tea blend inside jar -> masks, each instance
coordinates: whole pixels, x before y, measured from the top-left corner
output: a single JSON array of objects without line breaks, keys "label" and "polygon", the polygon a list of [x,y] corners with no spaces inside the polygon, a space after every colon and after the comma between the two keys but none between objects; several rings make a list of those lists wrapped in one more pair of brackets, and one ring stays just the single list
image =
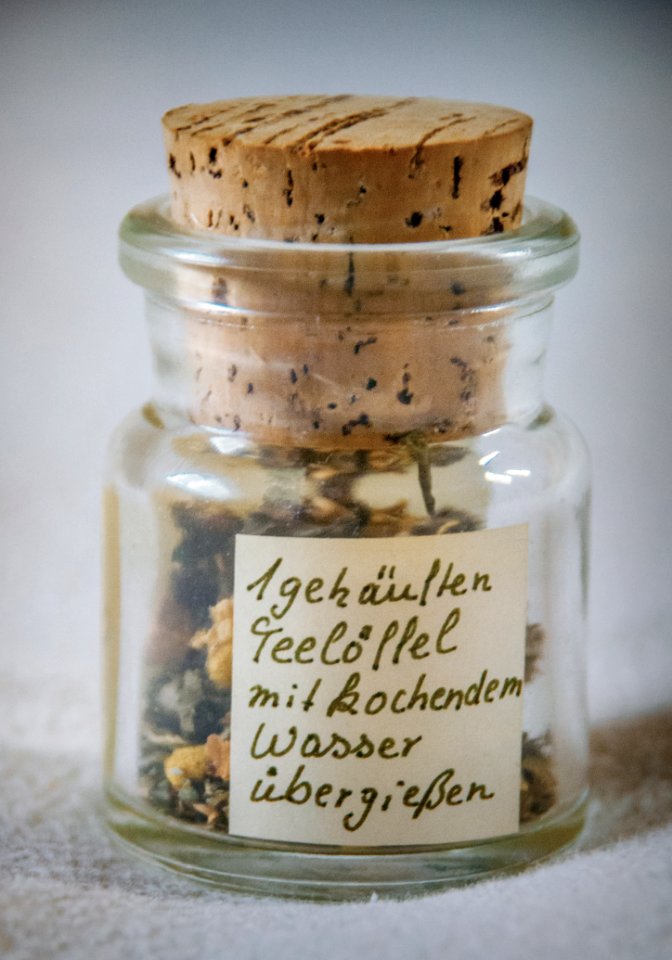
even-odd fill
[{"label": "tea blend inside jar", "polygon": [[171,196],[133,209],[121,227],[121,265],[145,290],[157,381],[155,398],[121,428],[112,445],[107,496],[108,809],[111,826],[133,848],[200,879],[239,889],[293,896],[339,898],[420,891],[523,864],[569,844],[581,828],[585,804],[586,736],[583,672],[587,463],[581,438],[542,398],[541,373],[554,290],[576,270],[578,236],[569,217],[544,202],[523,199],[532,120],[508,108],[441,100],[341,95],[252,98],[176,108],[163,117]]}]

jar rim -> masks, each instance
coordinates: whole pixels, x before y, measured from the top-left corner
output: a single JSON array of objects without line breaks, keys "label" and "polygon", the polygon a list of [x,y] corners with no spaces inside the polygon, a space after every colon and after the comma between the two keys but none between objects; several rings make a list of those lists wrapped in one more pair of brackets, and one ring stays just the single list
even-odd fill
[{"label": "jar rim", "polygon": [[[120,226],[120,264],[131,280],[153,292],[191,301],[213,300],[210,295],[204,295],[203,274],[255,271],[256,277],[270,279],[292,276],[342,278],[344,265],[356,257],[358,282],[365,288],[380,283],[381,276],[402,270],[410,285],[423,290],[452,287],[459,291],[468,277],[470,301],[461,305],[507,303],[552,290],[566,283],[577,272],[579,235],[575,222],[562,210],[537,198],[526,196],[522,225],[510,231],[471,238],[400,243],[366,244],[292,242],[223,235],[179,225],[171,219],[169,197],[165,194],[131,208]],[[194,284],[195,275],[201,275],[201,282]]]}]

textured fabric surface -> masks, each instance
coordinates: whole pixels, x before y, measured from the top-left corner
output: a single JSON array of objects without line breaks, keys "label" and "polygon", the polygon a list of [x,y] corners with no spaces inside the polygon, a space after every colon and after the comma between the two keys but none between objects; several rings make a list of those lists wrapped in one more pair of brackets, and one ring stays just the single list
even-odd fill
[{"label": "textured fabric surface", "polygon": [[667,960],[672,954],[672,710],[604,725],[593,731],[591,771],[593,794],[587,831],[573,852],[518,874],[410,900],[327,905],[239,897],[201,887],[127,857],[110,841],[101,819],[98,760],[98,706],[93,685],[41,677],[39,682],[4,679],[0,687],[6,736],[0,764],[3,803],[0,809],[0,955],[10,960],[41,958],[196,958],[325,958],[379,957],[391,960],[494,957],[504,960],[538,955],[546,960],[565,958]]}]

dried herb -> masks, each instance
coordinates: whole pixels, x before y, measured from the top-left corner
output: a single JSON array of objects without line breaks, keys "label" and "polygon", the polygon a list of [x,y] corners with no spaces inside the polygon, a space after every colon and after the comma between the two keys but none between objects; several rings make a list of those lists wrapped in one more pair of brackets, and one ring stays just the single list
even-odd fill
[{"label": "dried herb", "polygon": [[[141,754],[140,779],[147,799],[164,812],[226,831],[228,824],[228,769],[230,689],[218,687],[209,677],[206,662],[206,649],[189,650],[181,664],[154,676],[147,685],[147,707],[144,718]],[[208,804],[209,810],[200,809]]]},{"label": "dried herb", "polygon": [[[447,506],[437,509],[432,487],[432,469],[448,467],[464,457],[465,449],[450,445],[428,445],[423,438],[411,434],[387,450],[322,452],[303,449],[263,448],[260,457],[267,471],[299,471],[305,495],[298,501],[270,495],[244,517],[236,514],[224,505],[202,500],[180,500],[170,509],[170,518],[180,534],[173,556],[166,608],[178,619],[186,617],[191,629],[181,657],[150,674],[147,680],[140,771],[145,798],[163,812],[221,831],[228,830],[230,731],[234,550],[236,533],[301,537],[378,537],[439,535],[480,530],[481,520],[465,511]],[[548,737],[533,739],[524,733],[522,745],[520,822],[525,824],[545,814],[555,802],[557,792]],[[357,480],[372,474],[403,473],[415,464],[426,513],[423,517],[409,512],[407,499],[400,499],[384,507],[370,505],[356,495]],[[540,624],[529,624],[526,631],[525,682],[530,682],[538,673],[546,635]]]},{"label": "dried herb", "polygon": [[145,718],[153,733],[168,733],[177,734],[187,743],[202,743],[210,732],[218,732],[230,708],[230,690],[219,689],[209,678],[205,666],[205,655],[200,655],[201,665],[194,666],[195,657],[190,651],[184,658],[179,668],[171,672],[163,671],[153,677],[147,685],[147,707]]},{"label": "dried herb", "polygon": [[543,653],[543,649],[546,641],[545,631],[540,624],[528,624],[526,631],[525,658],[524,678],[526,683],[530,682],[539,674],[539,662]]},{"label": "dried herb", "polygon": [[209,608],[221,598],[232,594],[233,586],[234,551],[235,535],[242,530],[243,521],[228,510],[210,502],[195,501],[188,504],[181,502],[174,506],[172,512],[174,521],[181,533],[181,539],[171,556],[174,566],[170,589],[173,599],[190,614],[193,630],[206,626],[209,616]]},{"label": "dried herb", "polygon": [[550,737],[546,736],[533,739],[524,734],[522,747],[520,823],[527,823],[538,818],[550,810],[556,801],[557,791],[557,783],[553,773],[550,752]]}]

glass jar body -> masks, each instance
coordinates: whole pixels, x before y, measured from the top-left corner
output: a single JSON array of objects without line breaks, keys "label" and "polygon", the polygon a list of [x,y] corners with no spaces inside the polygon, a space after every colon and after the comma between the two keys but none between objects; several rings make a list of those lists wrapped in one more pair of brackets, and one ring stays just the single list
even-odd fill
[{"label": "glass jar body", "polygon": [[[230,436],[192,428],[166,429],[153,407],[129,419],[114,444],[106,498],[108,558],[107,678],[109,687],[106,779],[111,820],[121,837],[165,863],[210,881],[261,892],[318,896],[367,896],[374,891],[406,892],[523,864],[570,842],[581,827],[586,790],[587,753],[583,653],[588,472],[584,447],[574,428],[546,408],[526,426],[508,424],[486,436],[433,447],[432,486],[437,522],[426,517],[416,464],[404,454],[306,453],[244,443]],[[214,687],[208,676],[206,651],[190,648],[188,638],[209,625],[208,610],[231,591],[223,558],[231,559],[239,517],[255,532],[316,537],[396,534],[404,518],[397,505],[407,500],[419,536],[444,528],[457,530],[527,524],[530,549],[529,603],[521,776],[521,825],[518,834],[485,842],[436,849],[373,850],[347,854],[296,845],[256,844],[227,836],[223,815],[208,827],[207,784],[195,780],[176,789],[165,778],[164,761],[177,747],[204,743],[230,711],[230,690]],[[364,525],[353,509],[330,520],[324,504],[339,485],[348,504],[365,504],[369,519]],[[212,796],[224,786],[212,778]]]},{"label": "glass jar body", "polygon": [[[586,799],[587,742],[584,673],[588,461],[579,432],[542,402],[540,370],[550,321],[549,293],[512,306],[464,308],[436,318],[396,317],[395,341],[414,345],[391,396],[399,403],[384,432],[358,412],[325,438],[319,427],[326,423],[290,395],[289,409],[300,409],[296,427],[279,411],[269,430],[226,423],[232,369],[243,370],[228,333],[210,361],[217,388],[198,387],[211,406],[188,399],[204,374],[189,361],[191,325],[196,314],[199,364],[203,353],[202,320],[212,337],[212,313],[155,291],[147,299],[158,374],[157,398],[123,424],[111,445],[106,493],[106,791],[109,821],[117,836],[138,853],[199,879],[238,890],[330,899],[417,892],[524,865],[570,843],[581,829]],[[473,413],[474,391],[484,413],[459,421],[454,406],[438,418],[431,404],[431,430],[408,429],[408,408],[420,402],[429,372],[456,370],[461,408]],[[460,785],[457,757],[480,752],[486,772],[501,744],[514,763],[505,778],[515,791],[506,828],[490,813],[495,792],[476,780]],[[302,322],[309,335],[351,337],[353,362],[379,337],[381,320],[363,313],[344,324],[310,314]],[[332,361],[318,383],[340,407],[372,380]],[[314,728],[293,698],[330,672],[340,677]],[[524,536],[524,561],[500,557],[503,586],[485,571],[493,534]],[[291,551],[245,585],[239,561],[246,543],[254,556],[267,542]],[[241,630],[244,588],[268,602],[254,622],[255,655],[243,652],[251,637]],[[444,734],[451,745],[439,766],[403,764],[423,736],[441,752]],[[349,634],[333,618],[356,597],[367,613],[364,630]],[[261,721],[244,742],[257,765],[244,798],[240,794],[242,728]],[[266,658],[284,687],[248,685],[245,671]],[[310,374],[296,347],[304,336],[285,344],[289,385]],[[521,669],[496,679],[498,647],[517,649]],[[377,550],[402,542],[411,562],[380,565]],[[423,619],[430,594],[446,617],[436,638]],[[474,373],[474,334],[499,351]],[[239,334],[241,310],[234,304],[214,320]],[[519,595],[524,622],[498,629],[509,615],[510,593]],[[450,823],[471,802],[484,811],[453,833]],[[355,589],[357,568],[373,543],[369,583]],[[318,560],[299,577],[289,560],[303,549]],[[286,754],[295,754],[293,783],[275,786]],[[337,795],[336,784],[357,776],[365,763],[371,779]],[[463,672],[444,666],[473,642],[474,650]],[[486,611],[473,638],[466,618],[472,603]],[[367,701],[363,690],[367,663],[380,683]],[[285,313],[271,321],[276,344],[288,328]],[[474,569],[463,559],[474,541],[481,544]],[[495,713],[502,699],[514,701],[517,716]],[[332,554],[345,577],[328,579]],[[494,730],[500,722],[509,730],[502,741]],[[330,782],[310,781],[313,768]],[[447,387],[428,384],[432,398]],[[377,782],[394,783],[386,797]],[[419,347],[425,337],[440,348]]]}]

